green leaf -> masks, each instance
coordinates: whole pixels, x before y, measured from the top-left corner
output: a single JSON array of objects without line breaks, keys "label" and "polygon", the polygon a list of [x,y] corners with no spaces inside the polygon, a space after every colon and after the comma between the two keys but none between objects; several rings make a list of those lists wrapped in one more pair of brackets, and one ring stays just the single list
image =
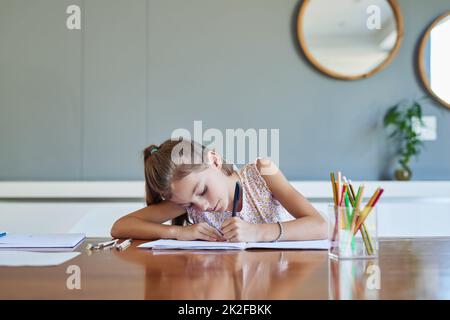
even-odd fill
[{"label": "green leaf", "polygon": [[416,103],[415,101],[412,107],[413,113],[413,115],[420,119],[421,121],[422,117],[422,109],[420,104],[416,101]]},{"label": "green leaf", "polygon": [[397,111],[398,107],[397,105],[390,107],[387,111],[384,118],[384,125],[385,127],[391,124],[396,124],[398,121],[400,115],[401,114]]}]

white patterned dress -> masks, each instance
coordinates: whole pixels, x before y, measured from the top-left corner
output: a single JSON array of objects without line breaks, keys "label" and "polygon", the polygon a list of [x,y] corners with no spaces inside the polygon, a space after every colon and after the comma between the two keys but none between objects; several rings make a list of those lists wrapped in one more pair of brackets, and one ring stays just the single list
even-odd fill
[{"label": "white patterned dress", "polygon": [[[269,223],[273,223],[287,221],[294,219],[272,194],[265,181],[261,175],[256,165],[257,159],[254,162],[246,165],[239,170],[236,170],[239,176],[243,196],[242,203],[242,210],[236,213],[236,216],[247,222],[256,224]],[[219,230],[224,221],[232,215],[231,211],[215,212],[203,211],[205,212],[199,212],[189,207],[187,210],[189,220],[194,223],[206,222]]]}]

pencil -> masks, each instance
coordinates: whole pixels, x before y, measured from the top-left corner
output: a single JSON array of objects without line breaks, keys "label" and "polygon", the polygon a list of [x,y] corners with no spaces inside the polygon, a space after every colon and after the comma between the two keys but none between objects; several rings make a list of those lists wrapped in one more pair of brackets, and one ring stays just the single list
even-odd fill
[{"label": "pencil", "polygon": [[337,191],[336,187],[335,178],[334,172],[331,172],[330,174],[331,184],[332,182],[333,197],[334,205],[336,206],[338,204],[337,197]]},{"label": "pencil", "polygon": [[373,253],[373,249],[372,246],[368,233],[364,224],[362,224],[361,227],[361,233],[363,240],[364,243],[366,248],[367,253],[370,255]]},{"label": "pencil", "polygon": [[[350,206],[349,193],[347,189],[347,188],[345,189],[347,190],[344,196],[344,200],[346,211],[347,217],[347,219],[350,223],[352,220],[352,212],[350,210]],[[349,223],[348,227],[350,228],[351,224]]]},{"label": "pencil", "polygon": [[[369,233],[364,223],[361,224],[361,229],[360,229],[363,240],[366,247],[366,249],[369,255],[373,254],[373,247],[371,238]],[[358,188],[357,198],[359,199],[358,208],[358,212],[362,201],[363,196],[362,196],[364,189],[364,185],[362,185],[361,188]],[[354,225],[352,231],[352,235],[356,234],[355,230],[356,226],[356,225]],[[356,224],[357,219],[359,219],[359,211],[355,221],[353,222]]]},{"label": "pencil", "polygon": [[343,207],[343,204],[345,196],[346,190],[346,186],[344,186],[341,193],[340,200],[338,208],[342,222],[341,227],[346,230],[348,222],[347,219],[347,215]]},{"label": "pencil", "polygon": [[347,179],[344,175],[343,179],[344,183],[344,186],[346,186],[347,193],[350,203],[352,206],[353,207],[354,207],[354,203],[352,195],[349,188],[349,184]]},{"label": "pencil", "polygon": [[356,195],[353,188],[352,184],[350,179],[347,180],[346,178],[346,183],[348,187],[349,199],[352,205],[352,207],[355,207],[356,203]]},{"label": "pencil", "polygon": [[368,232],[365,224],[363,223],[361,226],[361,233],[363,237],[364,242],[365,240],[366,249],[369,255],[373,254],[373,247],[371,238],[369,232]]},{"label": "pencil", "polygon": [[[364,185],[360,185],[358,189],[358,194],[357,192],[354,210],[351,223],[350,232],[352,239],[352,243],[354,240],[354,236],[356,233],[355,231],[357,222],[360,214],[360,207],[363,196],[364,190]],[[363,235],[363,240],[367,248],[370,246],[367,242],[365,235]],[[349,250],[350,242],[349,240],[347,247],[347,250]]]},{"label": "pencil", "polygon": [[349,178],[348,181],[348,182],[352,196],[355,200],[356,202],[356,198],[357,194],[356,196],[352,183],[352,182]]},{"label": "pencil", "polygon": [[341,193],[339,199],[339,206],[343,206],[342,205],[344,201],[344,197],[346,192],[346,186],[345,184],[342,188]]},{"label": "pencil", "polygon": [[358,220],[356,224],[355,233],[357,232],[357,231],[361,226],[364,222],[367,217],[370,213],[373,208],[376,204],[384,191],[384,189],[378,188],[377,189],[365,207],[360,215]]},{"label": "pencil", "polygon": [[364,189],[364,185],[361,185],[358,189],[358,191],[355,206],[352,222],[352,226],[351,229],[353,234],[354,232],[354,228],[356,227],[356,223],[359,217],[360,211],[360,207],[363,196]]},{"label": "pencil", "polygon": [[334,172],[330,172],[330,177],[332,185],[333,194],[334,212],[334,218],[335,222],[334,229],[331,241],[335,241],[337,234],[339,226],[338,225],[338,214],[339,216],[338,208],[338,204],[337,187],[336,183],[335,176]]},{"label": "pencil", "polygon": [[341,193],[341,185],[342,187],[341,180],[341,173],[339,170],[337,173],[337,189],[338,201],[338,205],[340,205],[341,201],[341,197],[340,199]]},{"label": "pencil", "polygon": [[[382,190],[381,188],[377,188],[376,190],[364,208],[361,214],[360,219],[361,219],[368,215],[368,214],[374,206],[380,196],[382,192]],[[359,223],[362,221],[360,220],[357,222]]]}]

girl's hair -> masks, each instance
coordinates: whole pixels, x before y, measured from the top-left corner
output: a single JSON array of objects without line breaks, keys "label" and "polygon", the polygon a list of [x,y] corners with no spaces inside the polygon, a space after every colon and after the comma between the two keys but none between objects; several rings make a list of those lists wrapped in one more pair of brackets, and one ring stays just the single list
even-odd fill
[{"label": "girl's hair", "polygon": [[[207,169],[209,165],[207,161],[207,152],[211,150],[203,145],[191,140],[181,138],[175,140],[171,139],[165,141],[159,146],[153,144],[144,149],[143,153],[144,157],[144,165],[146,200],[147,206],[153,204],[159,203],[163,200],[170,200],[172,195],[171,183],[181,179],[193,172],[198,172]],[[172,220],[172,224],[177,225],[183,225],[188,223],[187,213],[186,213]],[[222,165],[222,172],[228,176],[234,172],[233,165],[226,163],[223,158]]]}]

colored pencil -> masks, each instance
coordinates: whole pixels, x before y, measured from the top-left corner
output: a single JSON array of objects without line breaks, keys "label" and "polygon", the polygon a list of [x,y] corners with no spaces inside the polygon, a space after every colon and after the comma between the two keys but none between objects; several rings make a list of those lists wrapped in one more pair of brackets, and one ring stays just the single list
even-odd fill
[{"label": "colored pencil", "polygon": [[352,182],[349,178],[348,180],[348,184],[350,188],[350,193],[351,191],[352,196],[355,200],[356,202],[356,199],[357,195],[356,195],[353,187]]},{"label": "colored pencil", "polygon": [[333,193],[333,197],[334,205],[336,206],[338,204],[337,197],[337,191],[335,181],[335,177],[334,172],[331,172],[330,175],[332,186]]},{"label": "colored pencil", "polygon": [[368,203],[365,207],[360,215],[356,225],[355,235],[358,229],[359,231],[359,229],[378,201],[384,191],[384,189],[378,188],[377,189],[374,194],[371,198]]},{"label": "colored pencil", "polygon": [[341,179],[341,173],[339,170],[337,173],[337,187],[338,201],[338,205],[340,205],[341,201],[341,197],[340,199],[341,193],[341,186],[342,188]]},{"label": "colored pencil", "polygon": [[344,185],[341,190],[341,193],[339,199],[339,206],[342,206],[344,201],[344,197],[346,190],[346,185]]}]

